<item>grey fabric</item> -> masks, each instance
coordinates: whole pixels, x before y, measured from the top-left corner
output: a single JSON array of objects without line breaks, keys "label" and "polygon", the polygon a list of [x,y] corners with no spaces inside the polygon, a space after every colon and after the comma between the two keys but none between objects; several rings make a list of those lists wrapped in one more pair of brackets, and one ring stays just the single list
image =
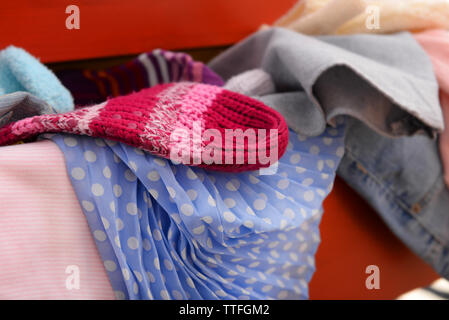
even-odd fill
[{"label": "grey fabric", "polygon": [[55,113],[55,111],[49,104],[27,92],[18,91],[13,93],[8,94],[0,95],[0,127],[1,127],[11,122],[17,121],[27,117],[31,117],[36,115],[47,114]]},{"label": "grey fabric", "polygon": [[349,115],[359,119],[380,133],[391,136],[412,135],[418,132],[425,132],[432,136],[443,129],[444,125],[438,95],[438,86],[430,59],[410,34],[405,32],[391,35],[373,35],[329,36],[311,37],[280,28],[273,28],[258,32],[232,47],[211,61],[209,66],[226,80],[249,69],[262,68],[271,75],[276,87],[276,93],[292,93],[298,95],[292,108],[292,100],[283,95],[267,98],[266,102],[285,116],[289,126],[296,129],[302,134],[314,136],[322,133],[327,122],[332,124],[332,119],[339,115]]},{"label": "grey fabric", "polygon": [[229,79],[226,83],[224,87],[225,89],[236,92],[246,95],[251,96],[258,96],[270,94],[275,92],[275,87],[273,81],[271,77],[268,73],[261,69],[252,69],[254,70],[249,70],[242,73]]}]

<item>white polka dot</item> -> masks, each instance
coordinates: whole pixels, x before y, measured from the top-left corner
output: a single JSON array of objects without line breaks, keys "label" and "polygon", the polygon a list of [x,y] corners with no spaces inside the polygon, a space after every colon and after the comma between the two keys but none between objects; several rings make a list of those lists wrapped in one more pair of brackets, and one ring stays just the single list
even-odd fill
[{"label": "white polka dot", "polygon": [[197,235],[201,234],[205,231],[205,227],[206,226],[202,225],[198,227],[193,229],[193,233]]},{"label": "white polka dot", "polygon": [[91,189],[92,193],[96,196],[102,196],[104,193],[104,189],[102,185],[97,183],[96,183],[92,185]]},{"label": "white polka dot", "polygon": [[129,237],[127,243],[128,247],[133,250],[137,249],[139,245],[139,242],[137,238],[135,237]]},{"label": "white polka dot", "polygon": [[122,189],[120,185],[116,184],[113,186],[113,190],[114,194],[117,198],[121,196],[122,193]]},{"label": "white polka dot", "polygon": [[117,141],[107,140],[105,140],[105,143],[109,146],[111,147],[116,145],[117,143]]},{"label": "white polka dot", "polygon": [[283,218],[280,222],[280,229],[282,230],[286,228],[288,224],[288,222],[284,219]]},{"label": "white polka dot", "polygon": [[320,151],[320,148],[317,146],[315,145],[311,147],[309,151],[310,153],[314,155],[318,155]]},{"label": "white polka dot", "polygon": [[189,276],[186,280],[187,283],[189,287],[194,288],[195,288],[195,286],[193,281]]},{"label": "white polka dot", "polygon": [[313,201],[314,197],[314,192],[310,190],[309,190],[305,192],[304,195],[304,200],[308,202],[309,202]]},{"label": "white polka dot", "polygon": [[138,294],[138,285],[135,281],[133,285],[133,290],[134,294]]},{"label": "white polka dot", "polygon": [[160,270],[160,267],[159,258],[155,258],[154,261],[154,265],[157,270]]},{"label": "white polka dot", "polygon": [[181,213],[182,213],[187,216],[191,216],[192,215],[194,211],[193,207],[189,204],[183,204],[181,207]]},{"label": "white polka dot", "polygon": [[107,271],[112,272],[116,270],[117,268],[117,266],[115,262],[111,260],[106,260],[105,262],[104,260],[104,265]]},{"label": "white polka dot", "polygon": [[159,195],[158,191],[154,189],[150,189],[149,192],[153,198],[157,200]]},{"label": "white polka dot", "polygon": [[197,174],[196,176],[195,172],[191,171],[193,170],[189,168],[187,170],[187,176],[190,180],[194,180],[197,179]]},{"label": "white polka dot", "polygon": [[116,210],[115,206],[115,202],[113,201],[111,201],[109,205],[111,211],[115,213],[115,208]]},{"label": "white polka dot", "polygon": [[76,146],[77,144],[77,140],[75,138],[71,137],[66,137],[65,139],[64,137],[64,142],[67,146],[72,147]]},{"label": "white polka dot", "polygon": [[326,159],[326,163],[330,168],[334,168],[335,164],[333,160],[329,159],[327,161]]},{"label": "white polka dot", "polygon": [[267,285],[262,288],[262,292],[266,292],[270,291],[273,287],[272,285]]},{"label": "white polka dot", "polygon": [[328,137],[324,137],[323,139],[323,143],[328,146],[332,144],[333,140],[333,138]]},{"label": "white polka dot", "polygon": [[149,251],[151,250],[151,244],[149,240],[148,239],[144,239],[142,243],[142,245],[144,249],[144,250]]},{"label": "white polka dot", "polygon": [[296,164],[300,161],[301,157],[299,153],[297,153],[293,154],[290,158],[290,163],[292,164]]},{"label": "white polka dot", "polygon": [[124,224],[122,220],[119,218],[118,217],[115,221],[117,230],[119,231],[123,229],[124,228]]},{"label": "white polka dot", "polygon": [[121,248],[120,238],[117,236],[114,238],[114,241],[117,247]]},{"label": "white polka dot", "polygon": [[175,213],[176,214],[172,214],[170,215],[174,221],[178,224],[182,223],[181,222],[181,219],[179,215]]},{"label": "white polka dot", "polygon": [[82,203],[83,208],[87,211],[90,212],[92,212],[93,211],[95,207],[93,203],[89,201],[83,200]]},{"label": "white polka dot", "polygon": [[169,300],[170,299],[169,294],[167,290],[161,290],[160,293],[161,298],[165,300]]},{"label": "white polka dot", "polygon": [[244,222],[243,225],[248,228],[252,228],[254,227],[254,223],[251,221],[248,220]]},{"label": "white polka dot", "polygon": [[286,299],[288,295],[288,292],[284,290],[282,291],[280,291],[277,296],[279,300],[280,299]]},{"label": "white polka dot", "polygon": [[154,170],[150,171],[147,175],[147,178],[152,181],[158,181],[160,178],[160,176],[158,172]]},{"label": "white polka dot", "polygon": [[96,140],[95,138],[95,142],[97,146],[102,147],[106,146],[105,142],[104,141],[104,140],[97,138]]},{"label": "white polka dot", "polygon": [[324,162],[323,160],[319,160],[317,163],[317,169],[320,171],[322,171],[324,167]]},{"label": "white polka dot", "polygon": [[128,214],[132,215],[136,215],[138,213],[138,209],[136,203],[132,202],[131,202],[127,204],[126,209]]},{"label": "white polka dot", "polygon": [[78,167],[74,168],[73,168],[71,172],[72,177],[77,180],[81,180],[84,179],[85,175],[85,173],[83,169]]},{"label": "white polka dot", "polygon": [[89,150],[84,152],[84,156],[85,160],[92,163],[96,161],[97,157],[95,153],[93,151]]},{"label": "white polka dot", "polygon": [[283,180],[279,180],[277,184],[278,188],[281,189],[286,189],[289,185],[289,180],[285,179],[281,179]]},{"label": "white polka dot", "polygon": [[256,216],[256,215],[252,208],[248,206],[246,209],[246,211],[249,215]]},{"label": "white polka dot", "polygon": [[144,155],[144,153],[141,149],[137,148],[135,148],[133,149],[136,154],[139,155]]},{"label": "white polka dot", "polygon": [[226,183],[226,188],[230,191],[236,191],[238,190],[240,186],[240,182],[236,179],[232,179],[232,180]]},{"label": "white polka dot", "polygon": [[95,230],[94,232],[94,236],[97,240],[102,242],[102,241],[106,240],[107,237],[105,233],[101,230]]},{"label": "white polka dot", "polygon": [[209,224],[211,224],[213,221],[212,217],[208,216],[206,216],[202,218],[203,221]]},{"label": "white polka dot", "polygon": [[166,164],[165,160],[159,158],[155,158],[154,161],[156,164],[162,167],[164,167]]},{"label": "white polka dot", "polygon": [[173,265],[168,259],[164,259],[164,265],[166,269],[170,271],[173,270]]},{"label": "white polka dot", "polygon": [[328,131],[330,135],[335,136],[338,134],[338,130],[337,130],[334,128],[330,128]]},{"label": "white polka dot", "polygon": [[104,227],[106,230],[109,229],[110,225],[109,221],[104,217],[101,217],[102,222]]},{"label": "white polka dot", "polygon": [[133,172],[131,170],[127,169],[126,170],[124,175],[126,180],[132,182],[136,180],[137,178]]},{"label": "white polka dot", "polygon": [[194,201],[197,197],[197,192],[193,189],[189,189],[187,192],[187,194],[191,201]]},{"label": "white polka dot", "polygon": [[211,195],[209,195],[208,198],[208,202],[210,206],[214,207],[216,206],[216,202],[215,201]]},{"label": "white polka dot", "polygon": [[172,296],[177,300],[183,300],[183,295],[177,290],[173,290],[172,292]]},{"label": "white polka dot", "polygon": [[336,151],[336,155],[339,157],[343,157],[345,149],[344,151],[344,147],[338,147]]},{"label": "white polka dot", "polygon": [[226,198],[224,201],[225,205],[229,208],[233,208],[236,204],[237,203],[233,200],[235,199],[230,198]]},{"label": "white polka dot", "polygon": [[254,201],[253,206],[256,210],[263,210],[266,206],[266,201],[263,199],[258,199]]},{"label": "white polka dot", "polygon": [[311,178],[307,178],[302,181],[302,185],[307,186],[309,186],[313,184],[314,180]]},{"label": "white polka dot", "polygon": [[306,170],[305,168],[297,166],[295,169],[298,174],[301,174],[305,172]]},{"label": "white polka dot", "polygon": [[124,300],[126,296],[125,295],[122,291],[114,291],[115,296],[117,300]]},{"label": "white polka dot", "polygon": [[252,184],[256,184],[260,182],[260,181],[261,180],[256,177],[250,174],[249,176],[249,180]]},{"label": "white polka dot", "polygon": [[153,238],[158,241],[161,241],[162,240],[162,236],[160,231],[158,229],[154,229],[156,230],[153,230]]},{"label": "white polka dot", "polygon": [[283,214],[287,217],[291,219],[294,219],[295,215],[294,211],[290,208],[288,208],[284,210]]},{"label": "white polka dot", "polygon": [[104,177],[109,179],[109,177],[110,179],[112,174],[110,169],[109,166],[107,166],[103,169],[103,173]]},{"label": "white polka dot", "polygon": [[131,169],[135,172],[139,169],[138,168],[137,164],[133,161],[129,161],[128,164]]},{"label": "white polka dot", "polygon": [[128,269],[124,268],[122,270],[122,274],[125,280],[128,281],[130,278],[130,273]]},{"label": "white polka dot", "polygon": [[223,215],[224,215],[224,219],[228,222],[230,223],[234,222],[236,218],[234,214],[233,213],[229,211],[225,211]]}]

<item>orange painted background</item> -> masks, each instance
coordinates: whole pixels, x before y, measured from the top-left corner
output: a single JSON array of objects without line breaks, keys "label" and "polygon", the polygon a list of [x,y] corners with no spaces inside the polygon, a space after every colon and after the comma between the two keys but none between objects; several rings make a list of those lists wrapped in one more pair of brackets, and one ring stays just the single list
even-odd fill
[{"label": "orange painted background", "polygon": [[[11,44],[23,47],[34,55],[40,57],[43,62],[52,62],[140,53],[158,47],[169,49],[190,48],[223,45],[234,43],[257,29],[263,23],[271,23],[297,1],[294,0],[136,0],[0,0],[0,49]],[[80,8],[80,30],[68,30],[65,25],[66,18],[70,15],[65,13],[66,7],[73,4]]]}]

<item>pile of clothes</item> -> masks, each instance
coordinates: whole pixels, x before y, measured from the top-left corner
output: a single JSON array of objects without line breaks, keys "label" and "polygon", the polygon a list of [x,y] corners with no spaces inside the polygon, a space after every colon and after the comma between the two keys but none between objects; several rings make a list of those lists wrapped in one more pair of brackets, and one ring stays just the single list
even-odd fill
[{"label": "pile of clothes", "polygon": [[[0,187],[0,261],[0,297],[39,298],[51,282],[65,277],[62,266],[75,265],[86,271],[78,298],[158,299],[308,299],[308,284],[315,270],[314,256],[320,241],[319,225],[323,213],[322,203],[332,189],[336,173],[373,206],[399,238],[443,276],[449,276],[449,130],[445,130],[449,117],[449,44],[448,19],[404,19],[394,23],[386,16],[380,16],[381,27],[373,34],[359,25],[365,1],[311,1],[302,1],[271,27],[267,26],[223,52],[206,65],[185,54],[158,49],[142,54],[128,63],[104,70],[64,70],[55,74],[22,49],[11,46],[0,52],[0,146],[0,174],[3,183]],[[25,173],[38,171],[49,199],[34,198]],[[414,5],[440,15],[449,12],[448,3],[415,1]],[[26,277],[26,266],[18,270],[12,267],[26,260],[41,268],[39,277]],[[405,5],[381,11],[385,15],[407,17],[404,12],[418,12]],[[24,252],[23,248],[31,242],[40,243],[55,237],[60,239],[49,248],[35,247]],[[249,134],[240,140],[225,139],[230,131]],[[68,294],[63,284],[48,294]],[[17,190],[25,191],[27,200],[18,201]],[[331,11],[333,23],[325,23]],[[258,134],[253,142],[249,133]],[[31,285],[40,289],[26,291]]]}]

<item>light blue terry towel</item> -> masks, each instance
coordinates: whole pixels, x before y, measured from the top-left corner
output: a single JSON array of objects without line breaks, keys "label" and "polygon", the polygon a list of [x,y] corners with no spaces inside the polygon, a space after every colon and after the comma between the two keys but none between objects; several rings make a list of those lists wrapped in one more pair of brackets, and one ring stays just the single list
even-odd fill
[{"label": "light blue terry towel", "polygon": [[73,98],[69,91],[63,86],[53,72],[24,50],[13,46],[10,46],[0,52],[0,95],[11,93],[18,91],[26,91],[43,100],[51,106],[58,112],[66,112],[74,109],[74,105]]}]

